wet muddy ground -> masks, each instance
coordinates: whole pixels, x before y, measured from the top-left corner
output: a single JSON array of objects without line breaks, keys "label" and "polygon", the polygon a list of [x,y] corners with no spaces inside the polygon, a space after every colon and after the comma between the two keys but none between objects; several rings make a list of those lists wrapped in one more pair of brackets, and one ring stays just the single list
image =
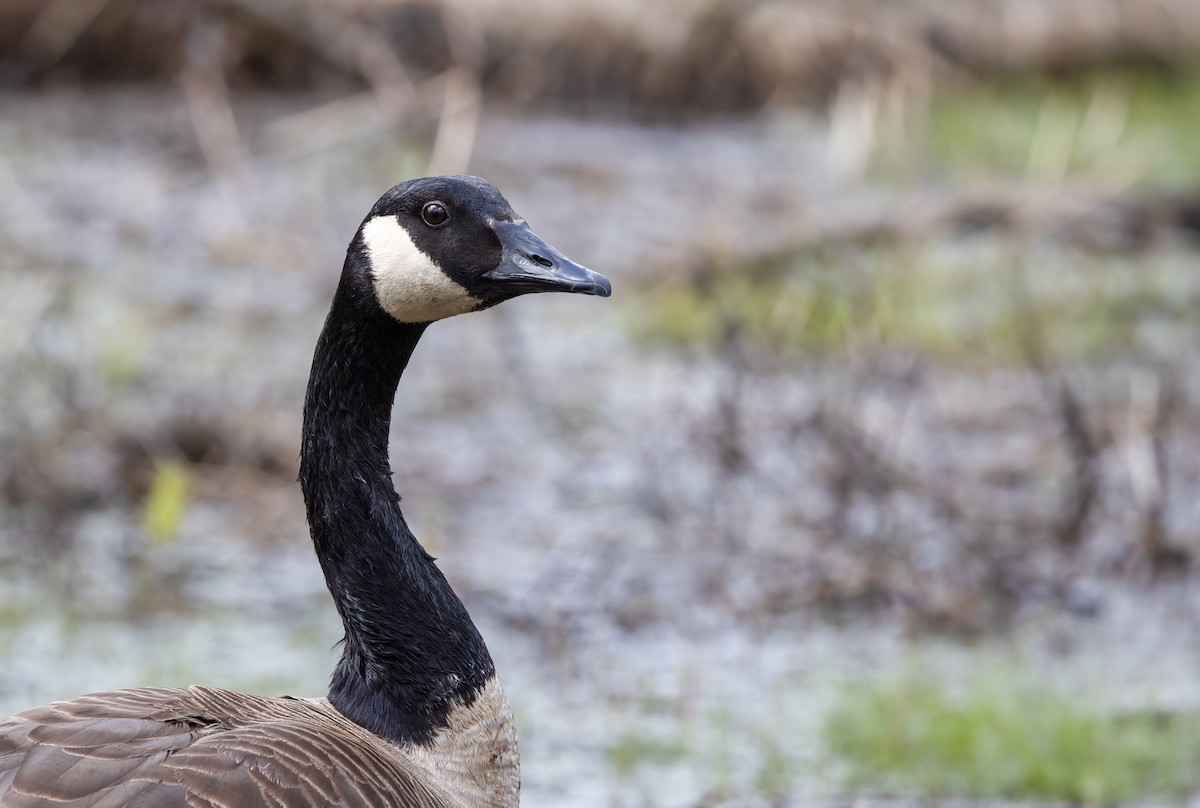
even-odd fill
[{"label": "wet muddy ground", "polygon": [[[1147,320],[1157,365],[1126,356],[1071,365],[1076,388],[1103,439],[1092,457],[1100,499],[1067,549],[1052,533],[1078,477],[1055,398],[1029,368],[939,361],[907,352],[787,355],[733,333],[713,347],[654,339],[656,279],[714,261],[733,268],[785,249],[798,229],[886,206],[899,192],[850,182],[838,170],[822,125],[795,115],[748,123],[644,127],[486,114],[469,169],[492,179],[547,240],[613,278],[613,299],[528,299],[430,328],[401,386],[394,415],[391,459],[408,518],[479,621],[519,716],[525,805],[803,805],[849,798],[820,740],[823,716],[845,684],[916,664],[954,680],[1010,665],[1115,708],[1200,709],[1200,593],[1187,558],[1200,549],[1195,498],[1172,496],[1161,519],[1171,540],[1153,559],[1138,554],[1146,510],[1136,472],[1145,466],[1144,394],[1167,378],[1178,403],[1165,454],[1175,492],[1196,490],[1196,333]],[[57,92],[0,98],[0,713],[70,694],[125,685],[202,683],[267,693],[322,694],[335,657],[338,625],[310,548],[295,476],[300,409],[309,359],[350,236],[375,197],[396,180],[425,172],[425,137],[362,109],[359,126],[321,132],[304,112],[321,98],[244,98],[235,106],[245,152],[223,167],[205,160],[183,104],[165,92]],[[1194,253],[1171,245],[1154,256],[1178,300],[1199,300]],[[186,491],[165,526],[147,529],[147,507],[167,468],[182,469]],[[987,240],[931,247],[953,262],[1008,249]]]}]

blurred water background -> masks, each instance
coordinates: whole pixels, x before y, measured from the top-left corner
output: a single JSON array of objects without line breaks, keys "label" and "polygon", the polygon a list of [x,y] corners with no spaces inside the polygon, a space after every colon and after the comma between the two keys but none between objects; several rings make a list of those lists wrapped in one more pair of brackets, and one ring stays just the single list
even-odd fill
[{"label": "blurred water background", "polygon": [[487,176],[550,243],[613,278],[613,299],[533,298],[430,328],[402,384],[394,416],[391,459],[408,518],[479,622],[519,716],[526,806],[664,806],[1197,801],[1200,772],[1200,114],[1200,5],[1191,0],[664,0],[658,3],[531,0],[0,0],[0,714],[72,694],[121,686],[207,684],[267,694],[324,694],[340,628],[310,548],[296,479],[300,412],[309,359],[351,235],[377,196],[397,180],[435,172]]}]

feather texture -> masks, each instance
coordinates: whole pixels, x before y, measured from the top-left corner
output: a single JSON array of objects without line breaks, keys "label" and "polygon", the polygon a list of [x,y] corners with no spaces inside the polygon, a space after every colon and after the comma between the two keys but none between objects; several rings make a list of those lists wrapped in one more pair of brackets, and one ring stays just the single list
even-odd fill
[{"label": "feather texture", "polygon": [[[82,696],[31,709],[0,722],[0,804],[8,808],[96,808],[150,806],[157,808],[245,808],[249,806],[308,806],[439,808],[504,805],[502,789],[467,788],[471,773],[444,770],[454,757],[442,757],[436,748],[404,748],[388,742],[345,718],[323,699],[265,698],[212,688],[194,687],[187,690],[152,688],[117,690]],[[511,766],[490,769],[483,779],[506,780],[508,790],[515,786],[515,739],[510,722],[501,722],[501,734],[511,734]]]}]

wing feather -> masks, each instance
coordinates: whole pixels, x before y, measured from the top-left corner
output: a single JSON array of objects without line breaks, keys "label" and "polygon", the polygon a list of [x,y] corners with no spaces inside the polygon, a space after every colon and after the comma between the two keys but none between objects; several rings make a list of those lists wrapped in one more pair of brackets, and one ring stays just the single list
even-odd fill
[{"label": "wing feather", "polygon": [[209,688],[184,690],[144,688],[104,692],[53,703],[0,721],[0,807],[11,808],[235,808],[334,805],[350,808],[456,808],[459,803],[424,778],[424,773],[390,745],[344,718],[325,704],[290,698],[268,699]]}]

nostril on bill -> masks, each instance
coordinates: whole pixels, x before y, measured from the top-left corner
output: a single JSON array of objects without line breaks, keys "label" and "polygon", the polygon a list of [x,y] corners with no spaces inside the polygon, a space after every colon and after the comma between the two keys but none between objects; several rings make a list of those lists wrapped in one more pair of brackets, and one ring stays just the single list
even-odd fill
[{"label": "nostril on bill", "polygon": [[549,259],[537,254],[533,254],[529,257],[536,263],[546,268],[550,268],[554,265]]}]

